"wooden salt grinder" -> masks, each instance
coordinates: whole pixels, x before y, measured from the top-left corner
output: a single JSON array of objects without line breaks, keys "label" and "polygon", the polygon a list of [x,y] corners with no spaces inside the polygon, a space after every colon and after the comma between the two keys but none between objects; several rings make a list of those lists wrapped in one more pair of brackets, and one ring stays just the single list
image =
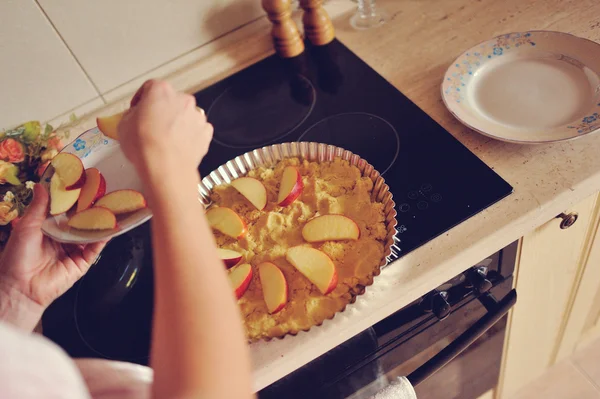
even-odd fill
[{"label": "wooden salt grinder", "polygon": [[335,37],[335,32],[331,21],[327,13],[322,4],[322,0],[300,0],[300,6],[304,9],[303,22],[305,34],[313,45],[319,46],[329,44]]},{"label": "wooden salt grinder", "polygon": [[278,54],[285,58],[289,58],[294,57],[300,54],[304,51],[304,45],[301,34],[291,16],[291,0],[262,0],[262,7],[267,12],[269,20],[273,23],[272,34],[275,48]]}]

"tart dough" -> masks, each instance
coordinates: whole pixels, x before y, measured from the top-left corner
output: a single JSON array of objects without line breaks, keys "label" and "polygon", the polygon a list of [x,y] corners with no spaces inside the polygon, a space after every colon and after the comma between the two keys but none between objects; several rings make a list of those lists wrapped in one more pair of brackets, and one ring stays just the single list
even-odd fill
[{"label": "tart dough", "polygon": [[[341,159],[324,163],[288,158],[269,168],[263,167],[250,171],[248,175],[261,181],[267,189],[268,201],[266,208],[260,212],[230,185],[217,186],[210,197],[216,205],[230,207],[247,223],[248,233],[239,241],[214,231],[218,247],[234,250],[244,255],[244,263],[250,263],[253,268],[253,278],[247,291],[238,301],[244,321],[245,330],[249,340],[267,339],[296,333],[321,323],[346,307],[355,296],[363,292],[365,286],[372,284],[374,275],[379,274],[379,268],[384,256],[384,243],[387,235],[383,203],[371,202],[372,181],[367,177],[362,177],[358,168]],[[334,262],[338,275],[338,285],[332,292],[325,296],[290,264],[284,259],[287,249],[297,245],[311,246],[326,253]],[[354,220],[362,233],[357,241],[331,241],[309,244],[302,239],[301,230],[305,223],[313,217],[327,214],[342,214]],[[264,302],[261,285],[256,266],[263,261],[273,262],[281,269],[288,283],[288,301],[285,307],[276,314],[270,315]],[[284,168],[290,165],[296,166],[303,178],[304,191],[290,206],[280,207],[276,203],[280,179]]]}]

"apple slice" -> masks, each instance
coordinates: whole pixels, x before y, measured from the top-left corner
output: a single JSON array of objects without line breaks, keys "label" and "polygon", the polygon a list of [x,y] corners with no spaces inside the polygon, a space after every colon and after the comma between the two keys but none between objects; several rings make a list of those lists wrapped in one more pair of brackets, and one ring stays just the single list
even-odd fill
[{"label": "apple slice", "polygon": [[258,180],[254,178],[247,177],[243,177],[235,180],[230,184],[247,199],[251,203],[259,210],[263,210],[267,203],[267,192],[265,186]]},{"label": "apple slice", "polygon": [[89,208],[100,198],[105,194],[106,188],[106,182],[102,174],[95,168],[90,168],[85,171],[86,175],[86,181],[81,191],[77,204],[77,212],[79,212]]},{"label": "apple slice", "polygon": [[264,299],[270,314],[276,313],[283,309],[287,302],[288,296],[288,286],[284,275],[280,269],[274,264],[270,262],[264,262],[258,265],[259,278],[261,282]]},{"label": "apple slice", "polygon": [[289,249],[286,253],[286,258],[293,266],[319,289],[323,295],[326,295],[335,289],[338,280],[335,266],[332,260],[323,252],[313,248],[304,246],[297,246]]},{"label": "apple slice", "polygon": [[56,173],[51,177],[50,188],[50,215],[58,215],[67,212],[77,201],[80,195],[81,189],[67,190],[62,179]]},{"label": "apple slice", "polygon": [[104,230],[113,229],[117,227],[116,217],[109,209],[101,207],[94,207],[78,212],[69,219],[68,224],[71,227],[82,230]]},{"label": "apple slice", "polygon": [[109,116],[103,117],[97,117],[97,125],[100,131],[106,136],[114,140],[118,140],[117,128],[122,118],[125,111]]},{"label": "apple slice", "polygon": [[127,189],[114,191],[101,197],[95,204],[95,206],[107,208],[116,215],[132,212],[148,207],[146,201],[143,195],[138,191]]},{"label": "apple slice", "polygon": [[323,215],[312,219],[306,223],[302,230],[302,237],[308,242],[314,242],[334,240],[357,240],[360,235],[360,230],[357,224],[351,219],[342,215]]},{"label": "apple slice", "polygon": [[237,299],[241,298],[248,288],[252,278],[252,269],[250,264],[241,264],[230,269],[228,275],[230,283],[233,289]]},{"label": "apple slice", "polygon": [[279,206],[286,206],[291,204],[294,200],[300,196],[304,187],[301,174],[296,167],[290,166],[284,168],[281,180],[277,202]]},{"label": "apple slice", "polygon": [[64,185],[67,190],[72,190],[80,188],[85,184],[86,176],[83,164],[77,156],[69,153],[60,153],[52,159],[51,164],[55,170],[55,174],[63,181]]},{"label": "apple slice", "polygon": [[247,232],[246,224],[244,222],[234,211],[226,207],[213,207],[207,211],[206,216],[211,227],[232,238],[239,239],[243,237]]},{"label": "apple slice", "polygon": [[235,251],[227,249],[218,248],[217,250],[219,256],[224,263],[226,267],[228,269],[236,265],[240,262],[242,258],[241,254]]}]

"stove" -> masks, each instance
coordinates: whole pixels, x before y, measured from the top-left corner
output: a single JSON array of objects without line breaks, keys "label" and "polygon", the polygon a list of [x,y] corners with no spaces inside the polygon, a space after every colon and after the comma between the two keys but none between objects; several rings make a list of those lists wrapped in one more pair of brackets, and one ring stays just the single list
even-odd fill
[{"label": "stove", "polygon": [[[381,172],[391,190],[398,212],[398,239],[394,256],[399,257],[420,246],[511,193],[513,188],[412,102],[336,39],[327,46],[311,48],[295,59],[283,59],[273,55],[195,94],[198,105],[204,109],[215,128],[214,140],[199,169],[203,177],[232,158],[256,148],[280,142],[311,141],[333,144],[359,154]],[[110,242],[100,258],[87,275],[48,309],[43,318],[44,334],[64,348],[72,356],[100,357],[148,364],[153,294],[153,280],[150,241],[150,223],[146,224]]]}]

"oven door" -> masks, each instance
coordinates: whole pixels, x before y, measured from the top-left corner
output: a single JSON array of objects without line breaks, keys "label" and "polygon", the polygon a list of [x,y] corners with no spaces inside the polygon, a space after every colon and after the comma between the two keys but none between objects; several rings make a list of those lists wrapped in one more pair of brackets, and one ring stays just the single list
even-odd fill
[{"label": "oven door", "polygon": [[[496,386],[501,358],[506,314],[516,301],[516,291],[512,289],[512,276],[504,278],[495,273],[496,279],[475,278],[474,284],[469,284],[469,294],[464,294],[460,300],[450,303],[433,298],[434,310],[424,315],[419,312],[427,296],[419,303],[405,308],[337,347],[293,373],[259,392],[259,398],[349,398],[356,399],[369,398],[400,376],[407,376],[421,397],[474,398]],[[458,392],[450,394],[447,381],[436,382],[436,373],[442,377],[444,367],[456,357],[473,349],[486,351],[478,356],[480,363],[472,370],[475,374],[466,376],[471,381],[454,381]],[[477,385],[469,392],[463,392],[464,386],[470,384],[477,379]],[[441,389],[440,395],[432,395],[436,388]],[[494,332],[480,339],[489,330]],[[427,393],[421,392],[421,386],[427,389]],[[490,351],[488,343],[493,343]],[[463,284],[455,289],[464,288]],[[470,271],[476,273],[476,267]]]}]

